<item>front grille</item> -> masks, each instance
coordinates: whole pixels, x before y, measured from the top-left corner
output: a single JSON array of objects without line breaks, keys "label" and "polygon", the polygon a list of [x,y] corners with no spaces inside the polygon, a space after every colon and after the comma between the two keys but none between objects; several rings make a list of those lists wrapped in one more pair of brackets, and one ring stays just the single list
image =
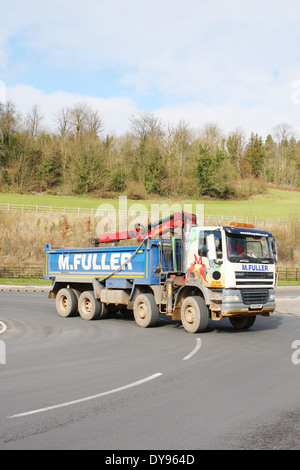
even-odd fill
[{"label": "front grille", "polygon": [[235,273],[236,280],[237,279],[273,279],[273,272],[239,272],[239,271]]},{"label": "front grille", "polygon": [[263,285],[270,285],[270,287],[273,283],[274,276],[273,272],[239,272],[239,271],[235,273],[236,283],[237,286],[246,285],[260,284]]},{"label": "front grille", "polygon": [[250,289],[248,290],[242,290],[242,298],[244,303],[248,305],[253,304],[264,304],[268,301],[269,291],[266,289],[262,289],[258,290],[254,289]]},{"label": "front grille", "polygon": [[257,282],[259,281],[255,281],[251,280],[253,281],[236,281],[236,286],[246,286],[246,285],[250,286],[255,284],[256,285],[261,284],[259,285],[268,286],[266,285],[271,286],[273,285],[273,281],[263,281]]}]

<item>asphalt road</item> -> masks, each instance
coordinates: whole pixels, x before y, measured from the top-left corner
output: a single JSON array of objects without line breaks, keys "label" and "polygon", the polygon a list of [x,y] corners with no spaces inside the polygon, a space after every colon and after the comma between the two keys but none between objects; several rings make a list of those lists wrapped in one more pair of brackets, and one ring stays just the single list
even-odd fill
[{"label": "asphalt road", "polygon": [[132,320],[123,318],[117,314],[106,319],[86,323],[80,317],[63,319],[56,314],[54,301],[48,299],[46,293],[20,292],[0,292],[0,320],[8,327],[0,336],[0,449],[82,449],[129,450],[263,449],[300,449],[300,341],[300,316],[298,310],[300,292],[294,289],[278,291],[277,311],[270,317],[259,317],[251,330],[240,332],[233,329],[227,319],[209,323],[208,332],[196,335],[188,334],[176,323],[161,321],[158,327],[147,329],[138,328]]}]

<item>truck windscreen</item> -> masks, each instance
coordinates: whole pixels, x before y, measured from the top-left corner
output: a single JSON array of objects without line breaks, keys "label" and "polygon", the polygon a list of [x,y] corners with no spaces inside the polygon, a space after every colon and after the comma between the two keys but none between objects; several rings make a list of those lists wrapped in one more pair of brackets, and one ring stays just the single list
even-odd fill
[{"label": "truck windscreen", "polygon": [[235,234],[226,233],[227,248],[227,252],[229,261],[234,262],[241,262],[245,260],[258,263],[263,261],[265,262],[274,263],[274,258],[272,252],[271,242],[269,236],[258,236]]}]

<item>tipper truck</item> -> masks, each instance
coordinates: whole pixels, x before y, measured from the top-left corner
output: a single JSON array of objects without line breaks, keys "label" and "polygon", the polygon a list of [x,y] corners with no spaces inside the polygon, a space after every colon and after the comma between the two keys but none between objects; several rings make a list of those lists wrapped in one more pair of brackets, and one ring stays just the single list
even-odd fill
[{"label": "tipper truck", "polygon": [[[168,315],[172,320],[181,322],[186,332],[193,333],[205,331],[208,326],[209,318],[216,321],[228,316],[233,328],[246,329],[252,326],[257,315],[267,316],[275,310],[276,263],[277,255],[276,241],[271,232],[255,228],[248,224],[233,223],[227,226],[197,226],[194,214],[179,212],[160,220],[146,229],[138,224],[133,231],[105,234],[92,240],[94,246],[86,248],[53,248],[47,243],[45,247],[45,278],[54,281],[48,297],[56,299],[56,309],[60,316],[67,317],[79,314],[84,320],[95,320],[117,311],[124,315],[133,315],[137,325],[141,327],[151,327],[157,324],[161,315]],[[137,238],[137,243],[133,245],[114,243],[127,238]],[[178,226],[181,232],[180,238],[175,233]],[[168,230],[169,237],[163,237]]]}]

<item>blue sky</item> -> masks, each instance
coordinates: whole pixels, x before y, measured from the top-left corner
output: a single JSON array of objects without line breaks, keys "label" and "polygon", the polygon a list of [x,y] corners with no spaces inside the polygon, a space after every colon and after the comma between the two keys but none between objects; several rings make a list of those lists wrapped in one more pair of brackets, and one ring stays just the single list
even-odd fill
[{"label": "blue sky", "polygon": [[201,0],[90,0],[26,0],[0,0],[0,79],[5,85],[5,98],[13,100],[22,114],[27,112],[37,103],[45,116],[44,125],[50,129],[54,126],[54,114],[62,108],[80,102],[86,102],[99,110],[107,132],[119,134],[129,129],[129,117],[148,110],[164,121],[176,124],[182,118],[193,127],[201,128],[208,122],[215,122],[227,133],[240,126],[248,134],[252,131],[265,136],[278,124],[287,123],[300,133],[300,27],[300,4],[295,0],[259,0],[213,0],[209,2]]}]

